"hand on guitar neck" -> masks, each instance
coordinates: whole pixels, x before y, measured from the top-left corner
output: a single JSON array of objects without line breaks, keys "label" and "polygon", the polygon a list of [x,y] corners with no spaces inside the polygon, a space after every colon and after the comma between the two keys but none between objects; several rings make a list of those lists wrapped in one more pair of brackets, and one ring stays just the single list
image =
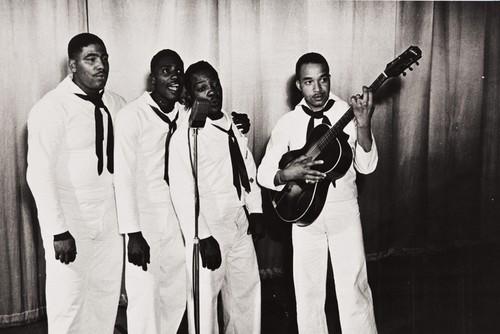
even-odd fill
[{"label": "hand on guitar neck", "polygon": [[357,140],[358,144],[362,147],[365,152],[370,152],[372,144],[371,127],[371,120],[373,113],[374,109],[373,102],[373,94],[367,86],[363,86],[363,94],[361,97],[359,94],[351,97],[350,101],[352,106],[357,126]]}]

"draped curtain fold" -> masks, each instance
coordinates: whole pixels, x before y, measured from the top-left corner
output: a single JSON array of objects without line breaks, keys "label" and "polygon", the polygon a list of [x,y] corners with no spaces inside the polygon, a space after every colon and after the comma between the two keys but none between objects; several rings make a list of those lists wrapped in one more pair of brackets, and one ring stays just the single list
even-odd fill
[{"label": "draped curtain fold", "polygon": [[[419,46],[423,53],[420,65],[403,77],[391,79],[377,93],[373,129],[380,155],[379,166],[373,174],[360,178],[360,202],[367,254],[374,258],[407,251],[497,240],[500,236],[500,158],[499,117],[500,2],[422,2],[366,1],[362,2],[315,0],[303,1],[245,0],[127,1],[118,0],[38,1],[0,0],[0,40],[4,46],[0,54],[0,64],[2,68],[0,99],[1,113],[0,150],[1,186],[0,209],[0,327],[35,321],[44,314],[44,261],[36,217],[36,208],[26,183],[26,120],[29,109],[67,74],[66,53],[67,42],[75,34],[88,30],[104,39],[110,56],[110,76],[107,87],[131,101],[147,88],[150,58],[164,47],[176,50],[188,65],[200,59],[210,61],[219,72],[224,92],[224,108],[249,114],[252,126],[249,138],[257,163],[262,158],[269,135],[278,118],[292,108],[299,98],[294,83],[294,66],[299,56],[310,51],[322,53],[330,63],[333,91],[345,100],[373,81],[389,62],[411,45]],[[268,215],[268,237],[256,245],[263,276],[280,274],[287,259],[287,226]],[[266,212],[272,211],[266,201]]]}]

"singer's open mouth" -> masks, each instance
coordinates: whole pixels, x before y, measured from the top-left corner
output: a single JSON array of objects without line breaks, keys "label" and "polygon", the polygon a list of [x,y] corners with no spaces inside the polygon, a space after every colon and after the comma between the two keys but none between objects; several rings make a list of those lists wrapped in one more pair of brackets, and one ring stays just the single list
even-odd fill
[{"label": "singer's open mouth", "polygon": [[169,89],[169,90],[175,93],[179,91],[180,89],[180,85],[175,83],[176,84],[172,84],[166,87]]}]

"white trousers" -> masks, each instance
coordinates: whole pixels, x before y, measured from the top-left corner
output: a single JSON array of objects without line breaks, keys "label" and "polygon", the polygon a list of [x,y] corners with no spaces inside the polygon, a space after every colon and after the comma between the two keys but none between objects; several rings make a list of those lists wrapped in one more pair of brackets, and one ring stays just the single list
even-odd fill
[{"label": "white trousers", "polygon": [[[260,280],[255,249],[253,243],[252,236],[247,234],[248,228],[248,221],[242,207],[225,213],[218,223],[210,226],[211,232],[221,248],[222,264],[217,270],[212,271],[202,267],[201,257],[199,274],[200,288],[200,334],[219,333],[217,318],[217,298],[220,291],[222,296],[224,327],[224,333],[233,333],[256,334],[260,333],[261,313],[261,297]],[[188,318],[189,332],[194,334],[194,310],[192,288],[192,240],[185,241],[191,245],[186,247],[186,259],[189,276]]]},{"label": "white trousers", "polygon": [[169,210],[168,206],[162,202],[150,206],[149,212],[141,212],[141,220],[144,226],[142,233],[150,247],[150,261],[147,271],[126,261],[125,272],[125,284],[128,298],[127,315],[128,334],[163,334],[176,333],[182,320],[186,307],[186,288],[185,248],[179,225],[173,209]]},{"label": "white trousers", "polygon": [[356,199],[347,201],[326,203],[322,213],[311,225],[304,227],[294,225],[292,229],[293,253],[293,270],[297,310],[297,318],[299,333],[307,334],[312,333],[319,334],[328,333],[325,311],[327,264],[328,258],[328,250],[330,251],[337,297],[342,334],[372,334],[377,333],[373,311],[371,291],[368,283],[361,225],[358,204]]},{"label": "white trousers", "polygon": [[95,333],[112,334],[114,330],[120,293],[123,261],[123,238],[118,232],[114,200],[110,199],[105,203],[63,204],[64,214],[71,234],[75,238],[77,253],[75,261],[66,265],[55,259],[53,240],[53,236],[42,232],[45,251],[46,267],[46,291],[48,330],[50,334],[60,334],[71,333],[80,334]]}]

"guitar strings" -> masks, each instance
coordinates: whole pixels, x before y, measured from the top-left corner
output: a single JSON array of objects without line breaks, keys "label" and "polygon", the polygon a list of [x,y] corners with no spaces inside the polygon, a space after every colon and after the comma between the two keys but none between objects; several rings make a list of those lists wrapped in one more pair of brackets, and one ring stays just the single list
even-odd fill
[{"label": "guitar strings", "polygon": [[310,148],[306,153],[306,155],[312,157],[313,153],[318,149],[320,151],[326,148],[329,143],[338,136],[339,130],[345,126],[340,126],[343,122],[348,123],[354,116],[352,107],[350,107],[346,113],[342,116],[336,124],[332,127],[314,144]]}]

